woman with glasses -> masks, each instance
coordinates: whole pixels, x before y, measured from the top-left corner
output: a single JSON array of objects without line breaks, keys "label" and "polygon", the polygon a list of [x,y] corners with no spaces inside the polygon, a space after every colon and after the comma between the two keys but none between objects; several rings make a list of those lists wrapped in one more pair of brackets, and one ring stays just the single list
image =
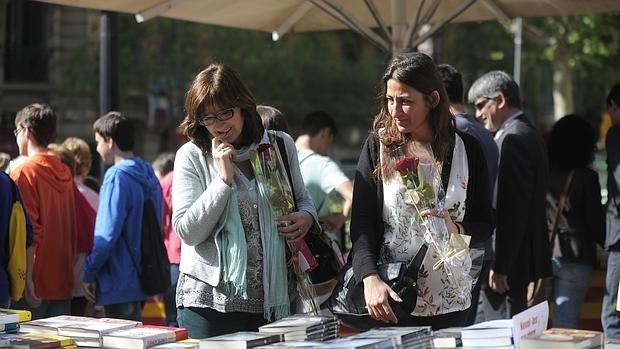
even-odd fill
[{"label": "woman with glasses", "polygon": [[[472,136],[456,130],[446,91],[431,58],[420,53],[395,56],[385,71],[380,86],[380,112],[375,116],[371,133],[364,144],[357,167],[354,189],[351,224],[352,246],[352,263],[355,279],[364,284],[364,296],[371,317],[388,325],[409,326],[426,325],[437,329],[454,326],[464,326],[471,301],[470,291],[458,298],[444,268],[437,264],[438,256],[430,245],[417,278],[418,296],[412,313],[398,320],[389,302],[408,302],[397,295],[379,276],[376,264],[411,260],[426,242],[425,231],[421,218],[429,215],[443,218],[449,235],[462,234],[471,236],[470,245],[486,240],[492,232],[492,217],[485,159],[478,143]],[[415,168],[425,163],[437,165],[433,191],[445,193],[445,210],[423,210],[418,205],[424,192],[418,190],[413,196],[403,182],[403,173],[398,164],[406,158],[402,154],[420,159]]]},{"label": "woman with glasses", "polygon": [[[173,225],[182,242],[180,269],[177,291],[178,324],[188,329],[190,338],[202,338],[240,331],[256,331],[259,326],[290,313],[289,306],[295,299],[294,284],[287,272],[285,244],[301,240],[310,229],[318,229],[318,223],[312,202],[304,187],[298,164],[294,142],[286,133],[264,130],[253,96],[235,71],[224,65],[212,64],[195,77],[186,95],[185,108],[187,114],[181,125],[190,140],[177,151],[172,191]],[[278,217],[264,195],[267,183],[263,183],[262,176],[256,176],[249,156],[269,145],[274,134],[285,146],[285,152],[281,155],[288,164],[296,211]]]}]

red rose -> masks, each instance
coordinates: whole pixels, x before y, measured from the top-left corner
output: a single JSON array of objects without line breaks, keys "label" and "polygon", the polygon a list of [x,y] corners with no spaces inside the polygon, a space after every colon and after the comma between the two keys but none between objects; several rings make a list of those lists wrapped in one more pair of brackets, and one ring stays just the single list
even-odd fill
[{"label": "red rose", "polygon": [[396,163],[395,167],[396,171],[397,169],[401,175],[401,176],[405,176],[409,173],[417,173],[417,169],[419,162],[419,158],[411,156],[410,157],[409,155],[404,157]]},{"label": "red rose", "polygon": [[257,150],[259,154],[265,153],[267,151],[271,148],[271,144],[267,143],[262,143],[264,144],[259,144]]}]

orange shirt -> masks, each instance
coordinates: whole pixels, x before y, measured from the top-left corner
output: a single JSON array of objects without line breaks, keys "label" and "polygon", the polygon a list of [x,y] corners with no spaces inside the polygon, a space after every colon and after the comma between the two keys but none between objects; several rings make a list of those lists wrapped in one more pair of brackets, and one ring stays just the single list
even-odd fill
[{"label": "orange shirt", "polygon": [[56,156],[51,154],[42,153],[30,156],[27,160],[12,171],[11,176],[18,186],[26,209],[32,223],[35,236],[34,245],[34,259],[33,278],[36,294],[44,300],[62,300],[72,298],[72,292],[74,284],[73,273],[73,266],[76,247],[76,223],[73,182],[70,169]]}]

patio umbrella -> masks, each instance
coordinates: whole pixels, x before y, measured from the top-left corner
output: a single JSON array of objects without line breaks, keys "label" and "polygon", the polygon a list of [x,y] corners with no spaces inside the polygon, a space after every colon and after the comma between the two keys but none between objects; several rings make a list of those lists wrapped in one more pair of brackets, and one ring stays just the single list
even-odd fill
[{"label": "patio umbrella", "polygon": [[300,32],[351,29],[387,52],[398,53],[415,47],[451,21],[460,22],[468,21],[503,20],[520,17],[567,15],[620,11],[620,0],[104,0],[38,0],[49,3],[134,14],[139,22],[159,16],[202,23],[270,32],[275,41],[290,31]]}]

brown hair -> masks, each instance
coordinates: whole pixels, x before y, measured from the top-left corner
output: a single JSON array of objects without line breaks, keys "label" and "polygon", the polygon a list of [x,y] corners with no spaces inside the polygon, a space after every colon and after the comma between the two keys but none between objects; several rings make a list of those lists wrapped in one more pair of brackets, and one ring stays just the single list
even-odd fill
[{"label": "brown hair", "polygon": [[[412,142],[411,135],[399,133],[394,120],[388,110],[386,94],[388,80],[394,79],[415,89],[424,95],[426,102],[432,106],[427,119],[432,133],[431,147],[436,160],[442,161],[446,158],[447,152],[453,145],[454,141],[452,136],[454,130],[453,117],[449,110],[449,100],[445,88],[434,63],[430,57],[422,53],[415,52],[401,55],[394,57],[388,66],[382,78],[378,98],[380,102],[380,112],[374,117],[372,132],[384,146],[387,154],[396,147]],[[390,166],[383,166],[374,172],[377,177],[382,177],[381,172],[387,175],[394,171]],[[435,91],[438,93],[440,98],[437,104],[433,106],[431,94]]]},{"label": "brown hair", "polygon": [[40,103],[33,103],[23,108],[17,112],[15,119],[15,124],[16,128],[23,127],[28,129],[33,135],[35,140],[40,147],[45,147],[55,139],[56,135],[56,115],[53,109],[49,105]]},{"label": "brown hair", "polygon": [[87,142],[80,138],[76,137],[69,137],[64,140],[62,144],[72,155],[74,159],[75,163],[75,176],[81,176],[86,177],[91,168],[92,162],[92,156],[90,148]]},{"label": "brown hair", "polygon": [[212,136],[205,127],[199,123],[207,107],[219,106],[220,108],[229,107],[239,107],[244,121],[240,142],[234,146],[248,145],[259,141],[264,131],[261,119],[256,109],[256,100],[249,90],[241,80],[239,75],[231,68],[222,64],[212,64],[197,74],[186,94],[185,105],[186,116],[181,125],[189,139],[193,142],[206,154],[210,154]]}]

